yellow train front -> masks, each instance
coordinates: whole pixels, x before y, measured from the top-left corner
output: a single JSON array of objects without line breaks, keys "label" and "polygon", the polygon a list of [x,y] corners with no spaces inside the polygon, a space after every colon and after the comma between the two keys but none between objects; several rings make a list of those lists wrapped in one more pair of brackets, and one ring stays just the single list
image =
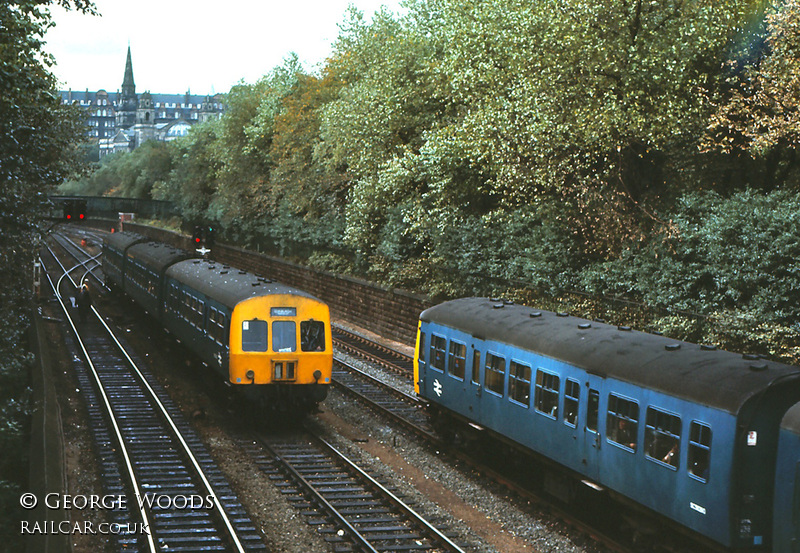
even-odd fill
[{"label": "yellow train front", "polygon": [[164,325],[209,365],[219,372],[232,384],[267,411],[296,414],[313,410],[326,396],[331,382],[332,352],[329,309],[327,305],[307,293],[261,277],[206,260],[189,259],[176,262],[165,269],[164,284]]},{"label": "yellow train front", "polygon": [[104,271],[109,284],[129,295],[200,359],[266,411],[296,414],[311,411],[325,398],[331,382],[332,350],[329,309],[327,305],[303,291],[217,263],[193,258],[188,252],[155,242],[148,242],[143,237],[120,233],[104,240]]}]

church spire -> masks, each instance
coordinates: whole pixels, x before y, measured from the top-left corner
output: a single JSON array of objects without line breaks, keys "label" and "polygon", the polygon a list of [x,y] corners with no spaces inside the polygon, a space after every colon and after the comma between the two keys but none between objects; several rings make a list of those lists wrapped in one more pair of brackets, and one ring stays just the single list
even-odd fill
[{"label": "church spire", "polygon": [[123,102],[128,103],[126,102],[132,99],[135,104],[136,99],[135,86],[133,75],[130,44],[128,45],[126,65],[122,87]]}]

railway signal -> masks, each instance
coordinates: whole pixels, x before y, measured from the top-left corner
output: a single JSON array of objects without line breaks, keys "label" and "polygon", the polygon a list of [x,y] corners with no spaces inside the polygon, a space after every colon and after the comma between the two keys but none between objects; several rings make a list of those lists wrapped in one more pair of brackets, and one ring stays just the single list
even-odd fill
[{"label": "railway signal", "polygon": [[197,247],[202,246],[204,237],[203,227],[199,225],[195,225],[193,232],[192,241],[193,245]]}]

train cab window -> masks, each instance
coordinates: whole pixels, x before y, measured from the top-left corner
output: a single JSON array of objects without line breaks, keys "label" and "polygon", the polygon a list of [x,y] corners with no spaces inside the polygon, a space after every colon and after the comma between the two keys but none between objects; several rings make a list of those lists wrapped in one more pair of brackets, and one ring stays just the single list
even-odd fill
[{"label": "train cab window", "polygon": [[430,358],[430,366],[439,371],[444,372],[445,366],[446,339],[443,337],[435,335],[431,335]]},{"label": "train cab window", "polygon": [[589,431],[596,432],[598,431],[599,410],[599,391],[590,389],[588,393],[588,407],[587,412],[586,427]]},{"label": "train cab window", "polygon": [[557,418],[558,414],[558,404],[560,379],[557,375],[540,370],[537,369],[535,395],[535,407],[538,412]]},{"label": "train cab window", "polygon": [[323,322],[312,319],[300,322],[301,346],[301,350],[307,352],[318,351],[325,351],[325,327]]},{"label": "train cab window", "polygon": [[281,320],[272,322],[272,351],[278,353],[292,352],[296,351],[296,325],[294,321],[286,321]]},{"label": "train cab window", "polygon": [[566,382],[564,404],[564,423],[576,428],[580,395],[580,383],[571,379],[567,379]]},{"label": "train cab window", "polygon": [[420,331],[419,336],[418,350],[419,356],[419,361],[423,363],[425,362],[425,333]]},{"label": "train cab window", "polygon": [[479,384],[480,380],[480,366],[481,354],[480,350],[473,350],[473,360],[472,367],[471,382],[474,384]]},{"label": "train cab window", "polygon": [[263,352],[267,351],[268,339],[268,326],[266,321],[255,319],[242,321],[242,351],[247,352]]},{"label": "train cab window", "polygon": [[681,429],[681,421],[679,417],[652,407],[648,407],[646,412],[644,449],[646,458],[665,464],[674,469],[678,469],[679,457],[679,449]]},{"label": "train cab window", "polygon": [[489,391],[502,396],[504,392],[505,368],[505,358],[487,352],[486,358],[484,387]]},{"label": "train cab window", "polygon": [[708,481],[709,474],[711,442],[712,434],[710,426],[693,420],[690,426],[690,430],[687,465],[690,475],[704,482]]},{"label": "train cab window", "polygon": [[527,407],[529,406],[530,400],[531,367],[512,360],[510,363],[509,374],[509,395],[510,399]]},{"label": "train cab window", "polygon": [[448,356],[448,371],[451,376],[463,381],[465,376],[466,354],[466,345],[455,341],[451,341]]},{"label": "train cab window", "polygon": [[639,407],[636,402],[623,398],[614,394],[609,394],[609,400],[606,429],[609,441],[620,445],[636,452],[637,444],[639,412]]}]

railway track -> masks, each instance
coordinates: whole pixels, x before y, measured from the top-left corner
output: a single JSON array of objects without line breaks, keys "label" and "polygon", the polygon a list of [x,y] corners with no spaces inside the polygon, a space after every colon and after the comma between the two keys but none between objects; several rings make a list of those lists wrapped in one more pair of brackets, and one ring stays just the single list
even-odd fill
[{"label": "railway track", "polygon": [[156,551],[265,551],[266,547],[229,485],[180,411],[135,354],[130,352],[95,309],[89,321],[82,323],[74,321],[72,312],[64,300],[67,294],[63,290],[76,284],[72,276],[79,264],[67,269],[53,250],[49,250],[50,256],[42,263],[47,277],[75,338],[68,342],[75,370],[90,416],[95,443],[101,461],[100,470],[106,496],[120,496],[126,499],[109,511],[110,522],[123,531],[112,533],[118,550]]},{"label": "railway track", "polygon": [[413,358],[407,355],[358,335],[340,327],[332,327],[332,336],[334,345],[342,351],[354,356],[364,359],[393,373],[409,380],[413,379]]},{"label": "railway track", "polygon": [[337,552],[354,551],[369,553],[395,551],[464,552],[461,548],[434,524],[422,517],[393,490],[389,489],[326,441],[308,430],[277,435],[259,435],[255,444],[253,440],[243,444],[260,467],[318,530]]}]

